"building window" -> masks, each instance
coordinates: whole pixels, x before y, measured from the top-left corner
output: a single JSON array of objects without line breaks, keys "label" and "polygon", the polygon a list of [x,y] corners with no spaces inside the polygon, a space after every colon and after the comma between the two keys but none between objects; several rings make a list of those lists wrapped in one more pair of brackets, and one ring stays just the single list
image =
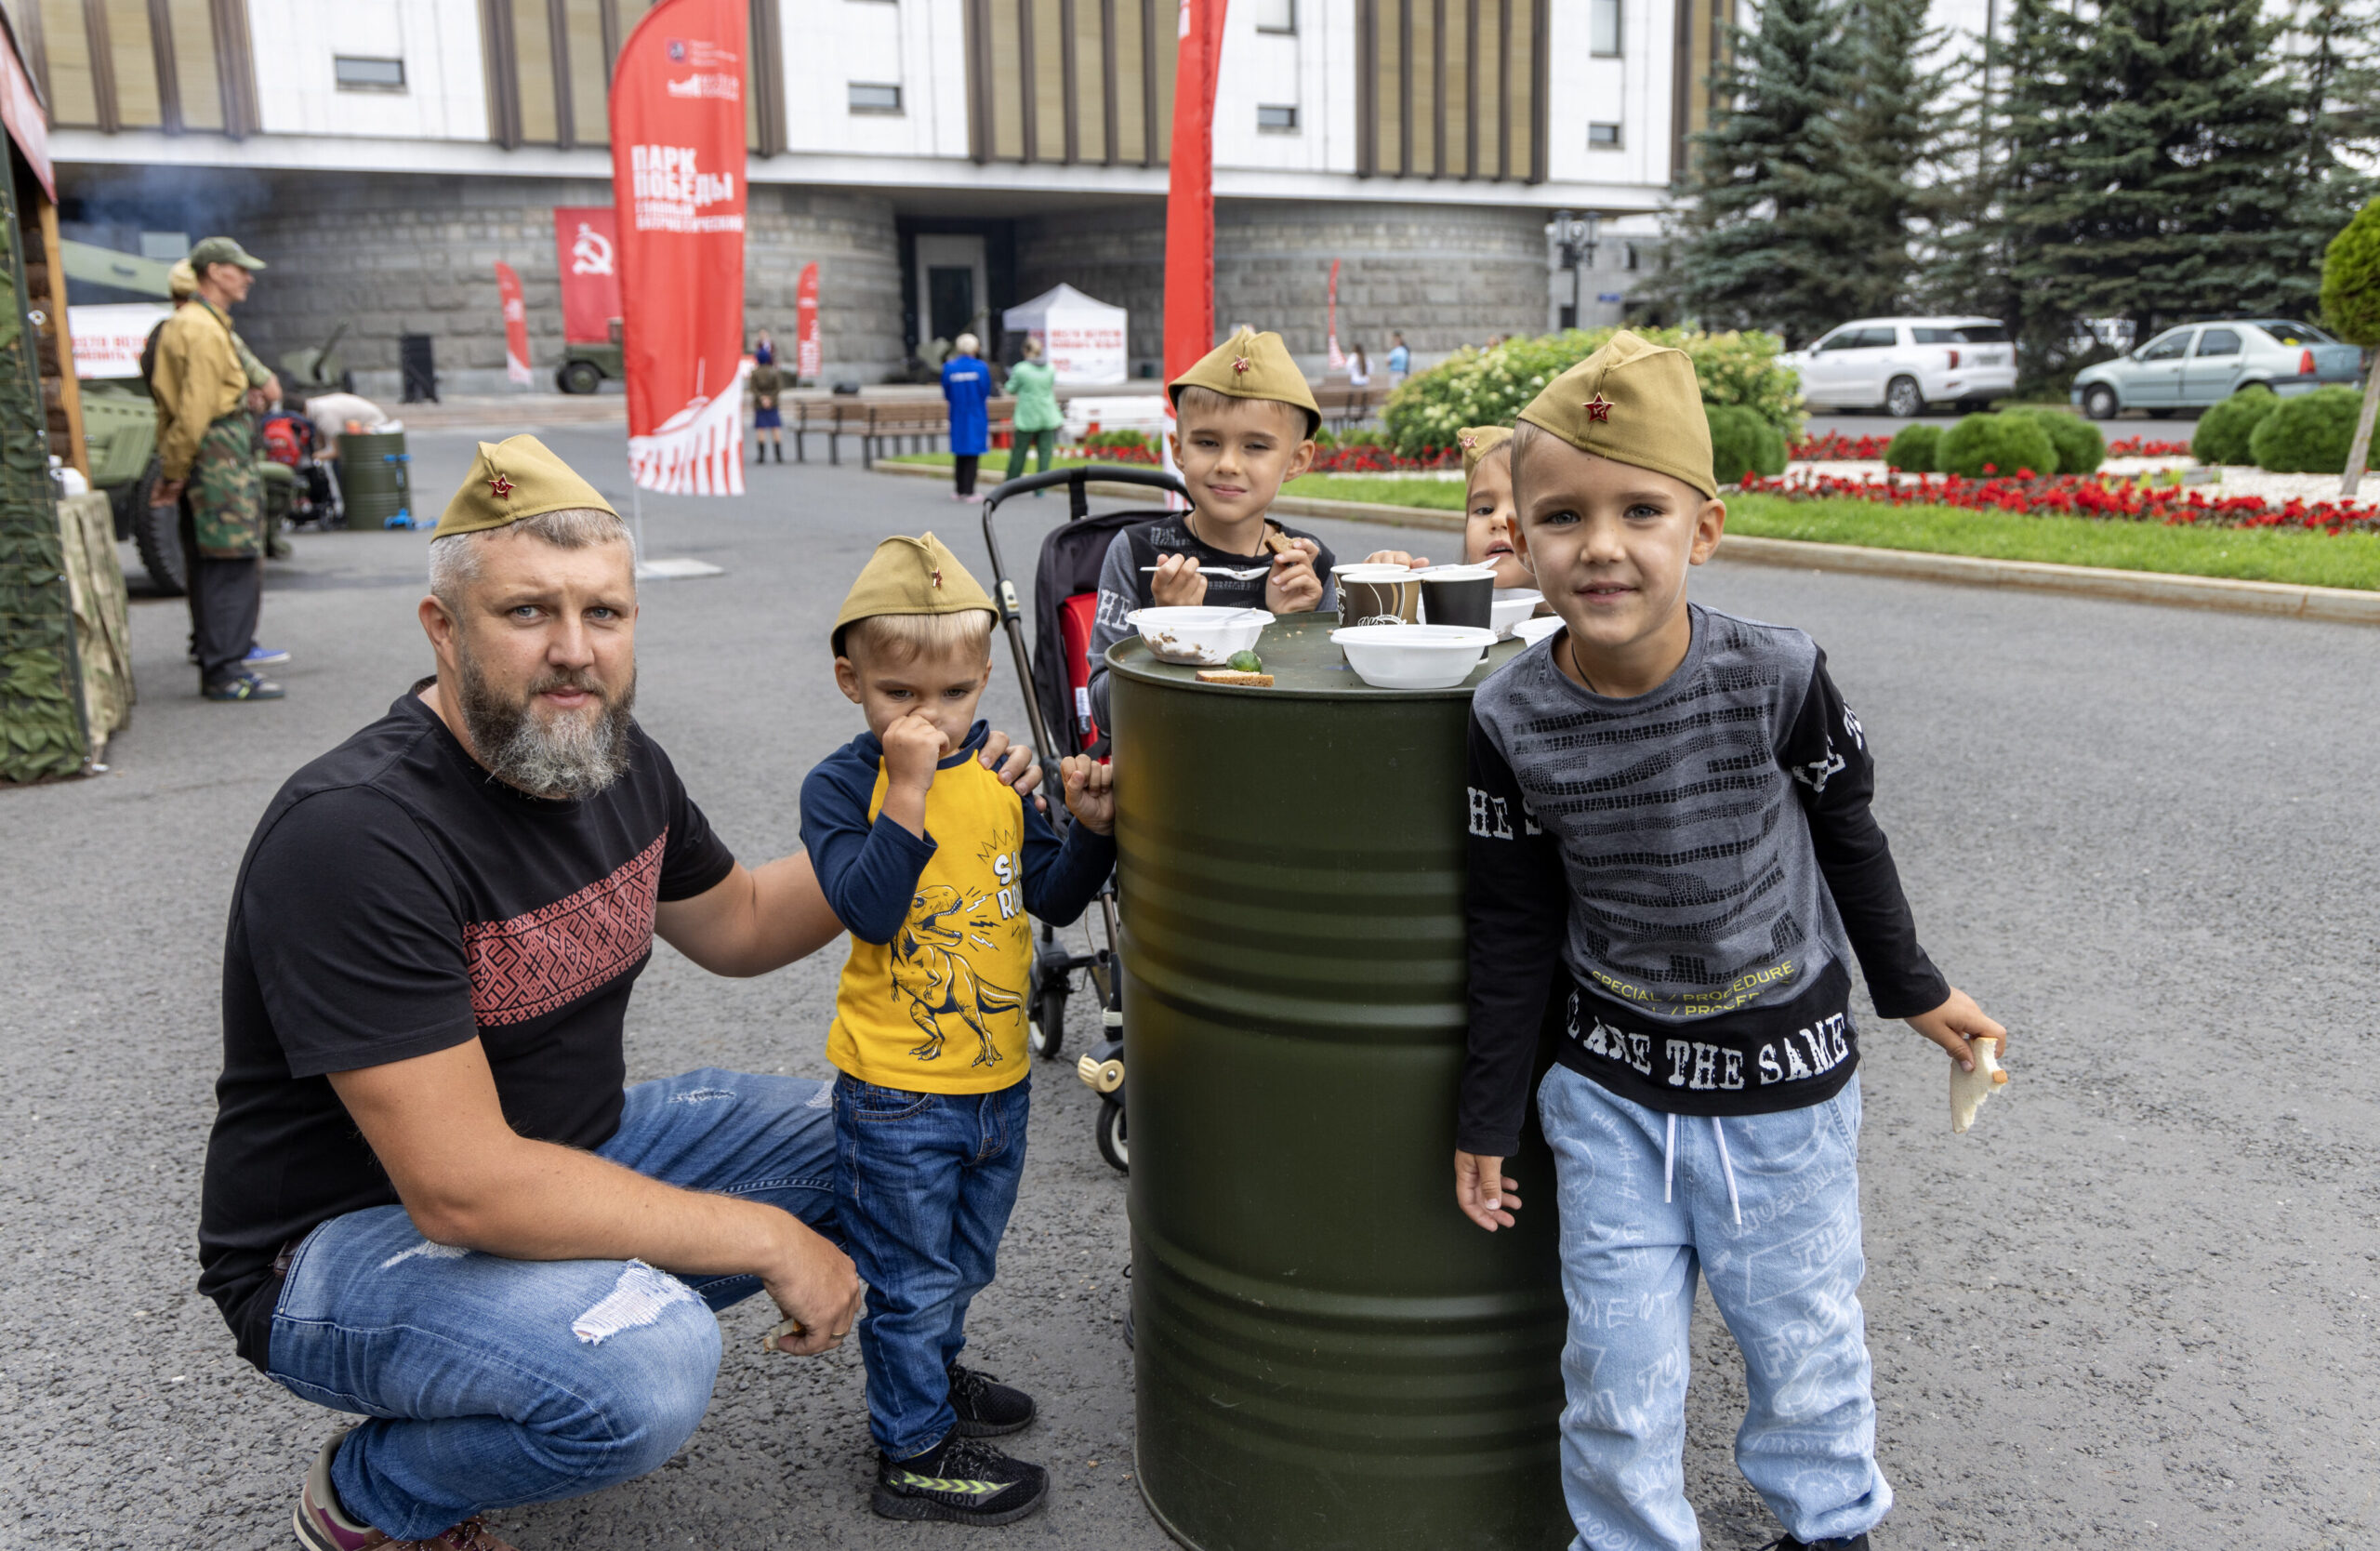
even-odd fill
[{"label": "building window", "polygon": [[1590,123],[1588,129],[1588,146],[1593,150],[1616,150],[1621,147],[1621,126],[1615,123]]},{"label": "building window", "polygon": [[1257,0],[1253,7],[1258,32],[1293,34],[1296,31],[1296,0]]},{"label": "building window", "polygon": [[1293,105],[1260,105],[1257,110],[1257,126],[1261,132],[1278,133],[1296,133],[1298,129],[1298,108]]},{"label": "building window", "polygon": [[335,56],[335,73],[337,88],[341,90],[403,91],[406,86],[403,62],[401,59]]},{"label": "building window", "polygon": [[1590,52],[1599,57],[1616,57],[1621,53],[1621,0],[1589,0]]},{"label": "building window", "polygon": [[853,82],[848,85],[848,110],[853,113],[884,114],[898,114],[902,113],[902,87],[896,84],[887,84]]},{"label": "building window", "polygon": [[1641,265],[1640,251],[1634,243],[1627,243],[1622,245],[1622,270],[1631,272],[1639,272]]}]

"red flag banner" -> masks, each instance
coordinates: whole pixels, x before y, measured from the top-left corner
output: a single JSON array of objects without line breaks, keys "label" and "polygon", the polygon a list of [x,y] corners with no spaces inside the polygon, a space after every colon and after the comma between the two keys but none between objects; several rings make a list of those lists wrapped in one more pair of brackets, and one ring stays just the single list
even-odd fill
[{"label": "red flag banner", "polygon": [[557,207],[553,211],[565,340],[574,343],[610,343],[612,321],[622,317],[615,211],[611,206]]},{"label": "red flag banner", "polygon": [[[1184,0],[1180,10],[1173,121],[1171,128],[1164,294],[1164,375],[1169,383],[1214,348],[1214,236],[1212,182],[1212,121],[1227,0]],[[1173,462],[1169,440],[1165,459],[1170,469]],[[1170,393],[1165,415],[1173,418]]]},{"label": "red flag banner", "polygon": [[495,266],[505,325],[508,378],[512,383],[525,385],[532,381],[524,297],[518,274],[510,265],[498,261]]},{"label": "red flag banner", "polygon": [[1328,285],[1328,306],[1327,357],[1329,369],[1335,372],[1345,369],[1347,360],[1341,348],[1336,329],[1336,304],[1341,261],[1335,258],[1331,263]]},{"label": "red flag banner", "polygon": [[796,374],[799,378],[815,382],[823,371],[819,316],[818,267],[814,261],[806,265],[799,277],[797,292],[797,328]]},{"label": "red flag banner", "polygon": [[742,493],[740,391],[749,364],[743,354],[745,188],[744,58],[747,47],[747,0],[661,0],[637,25],[617,60],[610,99],[629,435],[631,477],[645,489],[707,495]]}]

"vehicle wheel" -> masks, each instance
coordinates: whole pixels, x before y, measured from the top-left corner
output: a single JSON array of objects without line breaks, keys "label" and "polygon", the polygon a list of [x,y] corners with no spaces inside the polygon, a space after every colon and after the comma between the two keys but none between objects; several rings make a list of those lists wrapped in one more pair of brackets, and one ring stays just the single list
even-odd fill
[{"label": "vehicle wheel", "polygon": [[2272,391],[2271,384],[2261,380],[2250,380],[2241,382],[2232,391],[2236,393],[2258,389]]},{"label": "vehicle wheel", "polygon": [[602,372],[590,362],[579,360],[565,363],[557,374],[557,382],[562,391],[567,393],[585,395],[597,393],[602,379]]},{"label": "vehicle wheel", "polygon": [[2114,418],[2121,406],[2113,390],[2103,384],[2095,384],[2085,391],[2082,404],[2086,414],[2091,419],[2106,421]]},{"label": "vehicle wheel", "polygon": [[1028,1048],[1032,1056],[1041,1059],[1056,1058],[1063,1045],[1064,1034],[1064,1016],[1068,993],[1064,976],[1053,976],[1051,984],[1038,992],[1030,1007],[1027,1032]]},{"label": "vehicle wheel", "polygon": [[2162,420],[2171,419],[2176,412],[2173,407],[2157,407],[2148,409],[2147,414],[2152,418]]},{"label": "vehicle wheel", "polygon": [[1114,1169],[1129,1173],[1129,1154],[1125,1107],[1113,1102],[1103,1102],[1096,1128],[1097,1144],[1102,1156]]},{"label": "vehicle wheel", "polygon": [[149,501],[160,471],[154,461],[130,489],[133,540],[153,590],[164,596],[183,596],[187,591],[188,580],[178,529],[179,513],[177,506],[152,507]]},{"label": "vehicle wheel", "polygon": [[1897,418],[1913,418],[1923,414],[1926,406],[1926,402],[1915,378],[1903,376],[1893,378],[1887,387],[1885,405],[1888,414]]}]

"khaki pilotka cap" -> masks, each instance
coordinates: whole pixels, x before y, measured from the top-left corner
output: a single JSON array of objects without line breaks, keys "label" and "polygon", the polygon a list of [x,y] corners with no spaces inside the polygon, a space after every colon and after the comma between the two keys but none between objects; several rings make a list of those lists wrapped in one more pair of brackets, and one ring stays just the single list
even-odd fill
[{"label": "khaki pilotka cap", "polygon": [[258,271],[267,267],[266,263],[249,254],[233,239],[222,235],[203,239],[192,248],[187,259],[194,276],[203,272],[206,265],[213,263],[231,263],[251,271]]},{"label": "khaki pilotka cap", "polygon": [[589,484],[534,436],[522,434],[497,444],[480,443],[470,471],[449,502],[432,536],[433,539],[502,527],[524,519],[563,510],[593,509],[616,515],[615,510]]},{"label": "khaki pilotka cap", "polygon": [[1297,367],[1278,333],[1258,333],[1244,327],[1169,384],[1168,397],[1178,404],[1180,389],[1194,384],[1235,398],[1272,400],[1302,408],[1308,416],[1307,434],[1310,438],[1322,423],[1321,412],[1302,372]]},{"label": "khaki pilotka cap", "polygon": [[1598,350],[1549,383],[1518,417],[1590,454],[1647,469],[1685,481],[1711,499],[1717,496],[1709,424],[1691,360],[1682,350],[1655,345],[1623,329]]},{"label": "khaki pilotka cap", "polygon": [[1500,426],[1465,427],[1458,433],[1466,481],[1474,475],[1482,462],[1511,441],[1513,433],[1511,428]]},{"label": "khaki pilotka cap", "polygon": [[919,538],[895,535],[881,541],[853,584],[834,622],[829,640],[838,656],[843,655],[842,633],[850,624],[880,616],[932,616],[977,611],[998,615],[991,597],[931,531]]}]

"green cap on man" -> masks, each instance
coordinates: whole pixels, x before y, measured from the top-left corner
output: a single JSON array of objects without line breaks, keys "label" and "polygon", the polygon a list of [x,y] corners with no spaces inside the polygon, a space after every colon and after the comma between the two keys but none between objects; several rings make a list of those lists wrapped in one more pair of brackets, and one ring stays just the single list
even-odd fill
[{"label": "green cap on man", "polygon": [[262,270],[266,264],[246,252],[236,240],[226,236],[212,236],[200,241],[191,250],[188,261],[194,275],[203,276],[208,264],[230,263],[253,272]]}]

